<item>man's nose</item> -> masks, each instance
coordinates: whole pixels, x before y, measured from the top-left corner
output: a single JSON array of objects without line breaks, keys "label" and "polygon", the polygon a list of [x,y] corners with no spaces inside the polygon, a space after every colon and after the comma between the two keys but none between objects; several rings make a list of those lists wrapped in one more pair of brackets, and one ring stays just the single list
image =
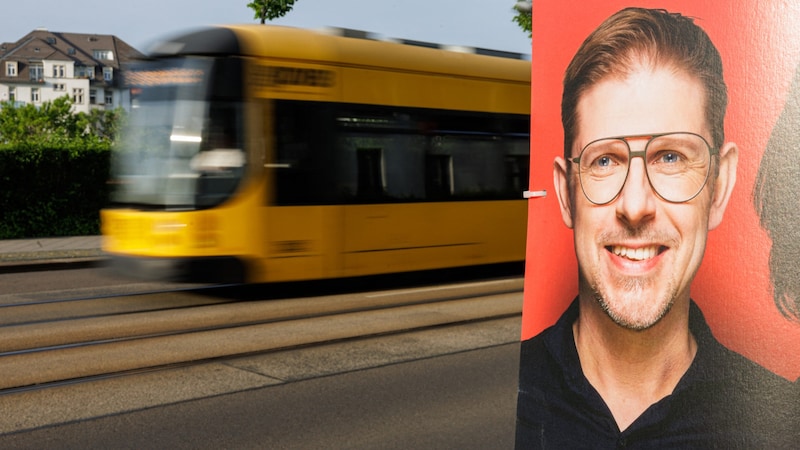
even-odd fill
[{"label": "man's nose", "polygon": [[617,217],[632,227],[638,226],[652,219],[655,215],[657,200],[648,178],[643,157],[637,157],[631,159],[627,177],[619,197],[615,203],[616,209]]}]

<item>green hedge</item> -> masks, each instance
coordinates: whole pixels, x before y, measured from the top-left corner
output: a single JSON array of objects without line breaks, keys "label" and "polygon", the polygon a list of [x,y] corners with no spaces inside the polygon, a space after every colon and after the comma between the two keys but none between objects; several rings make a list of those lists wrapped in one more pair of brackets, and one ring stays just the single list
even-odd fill
[{"label": "green hedge", "polygon": [[66,144],[60,147],[48,146],[37,148],[22,148],[11,146],[0,147],[0,239],[91,235],[100,234],[99,210],[107,204],[109,193],[110,144],[100,143],[88,144]]}]

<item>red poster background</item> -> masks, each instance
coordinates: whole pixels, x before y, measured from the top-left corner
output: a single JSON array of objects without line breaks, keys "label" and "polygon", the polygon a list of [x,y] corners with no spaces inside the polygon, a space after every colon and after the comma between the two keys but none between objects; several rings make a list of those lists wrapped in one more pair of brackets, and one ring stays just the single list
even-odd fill
[{"label": "red poster background", "polygon": [[[791,380],[797,379],[800,374],[800,322],[789,321],[779,313],[773,301],[768,262],[771,240],[761,227],[753,203],[753,189],[759,164],[771,132],[783,108],[795,69],[800,61],[800,3],[795,0],[733,0],[726,2],[704,0],[640,1],[635,6],[662,8],[696,18],[696,23],[705,29],[721,53],[730,100],[725,126],[726,140],[736,142],[740,151],[737,184],[722,225],[710,234],[705,258],[692,289],[692,297],[701,307],[715,335],[723,344]],[[555,322],[577,293],[577,272],[571,231],[565,227],[560,217],[552,180],[553,157],[563,153],[563,132],[560,119],[561,82],[565,68],[584,38],[607,17],[626,6],[634,6],[628,1],[533,0],[531,143],[531,191],[547,189],[547,197],[531,199],[529,204],[527,253],[522,338],[527,339]],[[786,199],[797,202],[800,193],[789,192]]]}]

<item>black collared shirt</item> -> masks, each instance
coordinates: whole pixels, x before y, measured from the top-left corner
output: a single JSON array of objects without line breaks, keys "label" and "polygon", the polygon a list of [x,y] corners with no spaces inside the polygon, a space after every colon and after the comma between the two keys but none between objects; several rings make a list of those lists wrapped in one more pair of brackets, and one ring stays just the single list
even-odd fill
[{"label": "black collared shirt", "polygon": [[699,308],[692,302],[690,312],[690,329],[698,345],[696,356],[672,394],[652,405],[625,430],[620,431],[607,405],[583,374],[573,336],[572,325],[578,317],[579,304],[576,299],[556,324],[535,337],[522,343],[517,414],[516,448],[521,449],[546,448],[550,449],[669,448],[800,448],[800,397],[791,383],[722,346],[713,336]]}]

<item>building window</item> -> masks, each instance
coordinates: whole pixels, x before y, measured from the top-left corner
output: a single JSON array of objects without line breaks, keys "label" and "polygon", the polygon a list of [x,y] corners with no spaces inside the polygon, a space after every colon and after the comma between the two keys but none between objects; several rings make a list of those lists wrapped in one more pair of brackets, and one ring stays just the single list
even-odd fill
[{"label": "building window", "polygon": [[76,66],[75,71],[75,78],[83,78],[94,79],[94,74],[95,70],[94,66]]},{"label": "building window", "polygon": [[105,90],[105,104],[108,105],[113,105],[113,92],[109,90]]},{"label": "building window", "polygon": [[42,64],[33,63],[29,68],[30,79],[35,81],[39,81],[43,80],[44,76],[44,68]]},{"label": "building window", "polygon": [[56,78],[64,78],[66,75],[66,66],[64,65],[53,65],[53,77]]},{"label": "building window", "polygon": [[66,90],[65,84],[61,83],[57,83],[53,85],[53,90],[62,92]]},{"label": "building window", "polygon": [[80,88],[73,88],[72,93],[72,97],[74,105],[75,104],[83,104],[84,102],[84,89]]},{"label": "building window", "polygon": [[6,62],[6,76],[12,77],[16,77],[17,75],[17,62]]},{"label": "building window", "polygon": [[9,100],[10,102],[14,102],[16,99],[16,89],[13,87],[9,87]]},{"label": "building window", "polygon": [[32,88],[31,91],[31,101],[34,103],[39,103],[40,101],[40,92],[39,88]]},{"label": "building window", "polygon": [[113,51],[109,50],[93,50],[93,55],[94,59],[101,60],[106,60],[113,61],[114,59]]},{"label": "building window", "polygon": [[95,89],[90,89],[89,99],[89,103],[93,105],[96,104],[97,90]]},{"label": "building window", "polygon": [[105,81],[112,81],[113,79],[113,68],[111,67],[104,67],[103,70],[103,77]]}]

